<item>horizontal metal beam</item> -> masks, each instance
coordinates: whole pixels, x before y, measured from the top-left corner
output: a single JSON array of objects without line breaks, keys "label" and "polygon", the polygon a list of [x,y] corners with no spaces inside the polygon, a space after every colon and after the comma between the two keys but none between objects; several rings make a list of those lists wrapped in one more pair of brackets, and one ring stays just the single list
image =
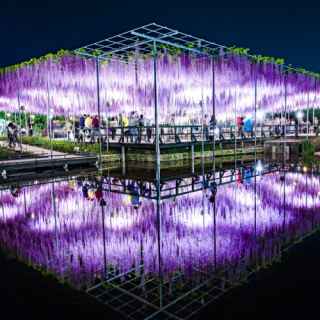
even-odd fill
[{"label": "horizontal metal beam", "polygon": [[133,31],[132,34],[141,37],[143,37],[152,41],[168,45],[185,50],[186,50],[199,54],[203,55],[207,55],[212,56],[206,52],[192,48],[187,47],[183,45],[178,44],[158,38],[153,37],[143,34]]}]

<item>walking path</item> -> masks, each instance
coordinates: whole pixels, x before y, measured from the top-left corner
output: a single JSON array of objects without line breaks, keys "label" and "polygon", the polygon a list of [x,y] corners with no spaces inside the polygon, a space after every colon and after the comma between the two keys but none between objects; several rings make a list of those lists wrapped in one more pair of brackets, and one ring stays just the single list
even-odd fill
[{"label": "walking path", "polygon": [[[98,155],[92,154],[93,155],[85,154],[70,154],[52,150],[52,158],[51,155],[51,150],[45,149],[40,147],[22,144],[22,152],[28,153],[32,157],[9,160],[0,161],[0,167],[5,168],[14,168],[12,167],[20,168],[35,167],[33,166],[42,167],[51,166],[53,162],[58,166],[62,164],[93,164],[98,160]],[[120,159],[118,155],[114,154],[106,154],[102,156],[102,162],[117,161]],[[5,141],[0,141],[0,147],[8,148],[8,143]],[[15,147],[15,151],[20,152],[21,150],[20,144]]]},{"label": "walking path", "polygon": [[[51,152],[50,150],[35,146],[28,145],[26,144],[22,144],[22,148],[17,144],[14,150],[18,152],[22,151],[36,156],[42,156],[40,157],[47,156],[51,156]],[[75,156],[66,153],[60,152],[53,150],[52,152],[52,156],[60,156],[70,157]],[[0,147],[4,147],[8,148],[8,142],[6,141],[0,141]]]},{"label": "walking path", "polygon": [[[31,157],[17,159],[7,160],[0,161],[0,167],[5,168],[14,166],[19,167],[24,167],[26,168],[30,166],[45,166],[49,163],[55,162],[59,163],[64,160],[74,162],[79,162],[89,161],[90,157],[86,157],[81,155],[69,154],[61,152],[56,151],[52,150],[52,157],[50,150],[35,146],[25,144],[21,144],[23,146],[17,145],[14,150],[18,152],[23,152],[28,153]],[[8,143],[5,141],[0,141],[0,147],[8,148]],[[95,158],[94,156],[90,158]]]}]

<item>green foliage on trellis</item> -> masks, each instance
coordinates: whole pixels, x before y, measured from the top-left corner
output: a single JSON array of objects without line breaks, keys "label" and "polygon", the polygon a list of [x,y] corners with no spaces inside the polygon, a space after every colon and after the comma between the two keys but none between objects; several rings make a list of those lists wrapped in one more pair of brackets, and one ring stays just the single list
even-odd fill
[{"label": "green foliage on trellis", "polygon": [[[25,61],[6,67],[0,68],[0,75],[6,73],[16,71],[24,67],[30,66],[50,60],[55,62],[59,61],[62,57],[73,54],[71,50],[61,49],[54,53],[49,53],[43,56]],[[281,58],[277,58],[269,56],[257,55],[249,54],[250,49],[236,46],[232,46],[224,49],[226,53],[248,57],[252,62],[265,64],[267,63],[284,66],[285,60]],[[286,69],[286,72],[301,74],[319,79],[320,79],[320,74],[315,72],[309,71],[303,68],[294,68],[289,64]],[[166,44],[159,44],[158,47],[162,52],[164,51],[173,56],[176,56],[182,53],[182,49]],[[97,57],[101,56],[104,52],[98,49],[88,51],[86,48],[79,48],[76,52],[91,55]],[[208,55],[217,56],[217,49],[209,48],[199,49]],[[191,49],[197,48],[197,43],[191,42],[186,44],[186,47]],[[105,53],[105,59],[102,61],[107,64],[107,60],[112,58],[112,54],[108,53]],[[150,58],[150,53],[139,55],[144,59]],[[127,56],[128,61],[134,56],[133,52],[129,52]],[[153,49],[151,49],[151,56],[153,53]]]}]

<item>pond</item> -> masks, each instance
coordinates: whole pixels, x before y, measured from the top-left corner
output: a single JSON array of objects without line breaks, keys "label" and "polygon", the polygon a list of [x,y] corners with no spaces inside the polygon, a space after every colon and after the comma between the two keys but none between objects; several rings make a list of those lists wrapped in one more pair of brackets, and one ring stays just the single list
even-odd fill
[{"label": "pond", "polygon": [[246,280],[250,274],[281,259],[282,252],[299,240],[317,229],[320,221],[320,178],[314,170],[297,166],[263,165],[263,170],[255,166],[245,165],[221,171],[207,172],[202,175],[179,176],[156,181],[113,176],[109,174],[55,178],[2,188],[0,192],[0,244],[3,249],[29,265],[37,268],[45,274],[54,274],[58,279],[86,292],[132,319],[141,319],[149,316],[159,319],[185,319],[196,316],[201,307],[215,299],[234,286]]}]

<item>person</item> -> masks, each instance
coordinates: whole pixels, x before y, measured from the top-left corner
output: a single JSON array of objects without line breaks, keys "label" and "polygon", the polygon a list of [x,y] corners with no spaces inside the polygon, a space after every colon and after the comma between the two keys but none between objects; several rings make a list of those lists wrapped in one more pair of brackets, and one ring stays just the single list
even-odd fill
[{"label": "person", "polygon": [[103,192],[102,185],[100,184],[98,184],[98,186],[95,192],[95,196],[98,201],[102,201],[101,200],[103,197]]},{"label": "person", "polygon": [[92,120],[92,128],[96,130],[97,129],[99,128],[99,119],[97,115],[93,117]]},{"label": "person", "polygon": [[82,186],[82,194],[84,198],[88,199],[88,191],[89,191],[88,187],[88,183],[86,182],[84,182]]},{"label": "person", "polygon": [[138,185],[137,187],[134,181],[128,183],[128,189],[130,193],[131,203],[132,204],[134,209],[138,209],[139,208],[141,204],[139,192]]},{"label": "person", "polygon": [[138,136],[137,131],[137,121],[134,110],[130,113],[129,120],[129,126],[128,135],[130,138],[130,139],[131,144],[134,140],[134,137],[137,136]]},{"label": "person", "polygon": [[236,180],[237,184],[242,184],[243,182],[243,168],[241,167],[237,170],[236,175]]},{"label": "person", "polygon": [[80,130],[83,130],[85,126],[85,119],[86,115],[81,115],[79,119],[79,124]]},{"label": "person", "polygon": [[21,189],[19,186],[11,186],[10,191],[12,196],[14,197],[18,197],[20,195]]},{"label": "person", "polygon": [[214,181],[210,183],[210,188],[211,194],[209,200],[212,203],[214,203],[216,197],[217,191],[217,185],[215,181]]},{"label": "person", "polygon": [[115,117],[111,117],[109,120],[108,125],[111,135],[111,140],[114,140],[116,135],[116,133],[117,121]]},{"label": "person", "polygon": [[6,132],[6,121],[5,119],[1,119],[0,117],[0,135]]},{"label": "person", "polygon": [[31,119],[29,118],[27,123],[28,131],[28,136],[33,136],[33,123]]},{"label": "person", "polygon": [[203,122],[203,131],[204,137],[206,141],[209,140],[209,129],[208,116],[207,113],[204,117]]},{"label": "person", "polygon": [[244,137],[244,133],[243,129],[244,125],[244,118],[241,116],[237,116],[236,123],[237,121],[238,136],[242,138]]},{"label": "person", "polygon": [[128,127],[129,123],[129,121],[128,117],[124,114],[122,117],[122,125],[124,128]]},{"label": "person", "polygon": [[314,130],[317,137],[319,134],[319,122],[318,117],[314,117]]},{"label": "person", "polygon": [[147,128],[146,134],[147,132],[147,141],[150,142],[151,142],[152,134],[152,129],[149,125]]},{"label": "person", "polygon": [[297,117],[295,115],[294,120],[295,134],[296,137],[298,137],[299,126],[299,122]]},{"label": "person", "polygon": [[244,131],[247,135],[248,138],[250,136],[253,137],[253,121],[251,116],[248,116],[244,119],[243,124],[243,129]]},{"label": "person", "polygon": [[214,130],[216,125],[216,120],[214,115],[212,115],[209,122],[210,128],[210,129]]},{"label": "person", "polygon": [[85,126],[87,129],[91,129],[92,127],[92,117],[89,115],[87,115],[85,119]]},{"label": "person", "polygon": [[92,137],[91,139],[93,143],[95,139],[93,138],[97,135],[98,136],[100,136],[100,132],[99,127],[100,125],[98,116],[97,115],[92,118]]},{"label": "person", "polygon": [[253,175],[252,170],[252,168],[250,167],[245,167],[243,173],[243,182],[248,185],[249,184],[251,183]]},{"label": "person", "polygon": [[74,137],[75,141],[80,142],[80,129],[79,125],[80,127],[79,121],[76,120],[74,123]]},{"label": "person", "polygon": [[73,127],[71,122],[69,121],[71,120],[66,120],[65,126],[64,128],[67,135],[67,139],[70,140]]},{"label": "person", "polygon": [[125,114],[123,114],[121,113],[119,117],[119,124],[121,127],[121,136],[119,140],[119,142],[125,143],[124,142],[124,138],[126,134],[128,137],[128,131],[125,130],[126,127],[127,129],[129,122],[129,121]]},{"label": "person", "polygon": [[142,139],[142,132],[144,125],[145,121],[144,123],[144,118],[142,114],[141,114],[138,120],[138,135],[137,142],[140,143],[141,143]]},{"label": "person", "polygon": [[275,131],[275,135],[279,136],[281,133],[281,128],[280,117],[275,117],[274,122]]},{"label": "person", "polygon": [[17,140],[17,128],[15,124],[11,122],[9,122],[9,124],[7,126],[7,135],[9,148],[15,148]]}]

